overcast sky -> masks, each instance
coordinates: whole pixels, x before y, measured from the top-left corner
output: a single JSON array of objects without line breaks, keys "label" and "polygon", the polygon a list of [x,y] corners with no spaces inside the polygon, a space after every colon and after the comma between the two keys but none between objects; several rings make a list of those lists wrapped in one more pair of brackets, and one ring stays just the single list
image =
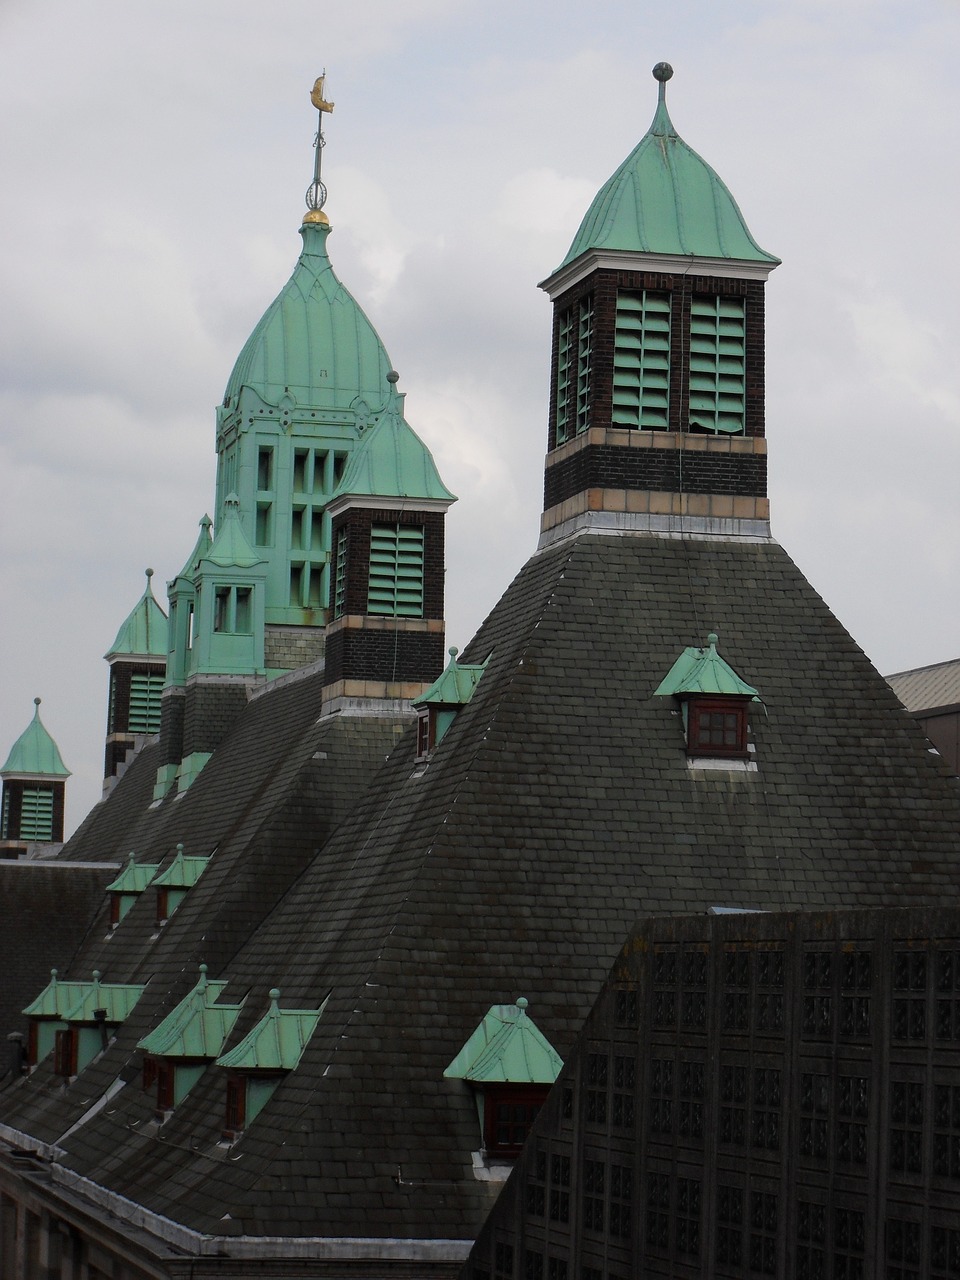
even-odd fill
[{"label": "overcast sky", "polygon": [[0,476],[0,759],[30,719],[34,695],[69,767],[68,829],[99,796],[106,709],[106,652],[152,565],[159,596],[192,547],[199,517],[214,506],[214,411],[242,342],[294,267],[316,117],[307,95],[321,69],[337,110],[327,121],[324,163],[334,269],[371,316],[400,375],[409,421],[428,443],[458,501],[448,517],[448,640],[462,646],[536,544],[546,426],[550,306],[537,284],[561,261],[593,194],[645,132],[655,109],[654,62],[673,63],[668,101],[676,129],[726,180],[760,245],[784,259],[767,286],[767,419],[773,530],[874,662],[885,673],[960,656],[960,403],[957,233],[960,141],[960,3],[956,0],[592,0],[310,0],[43,0],[0,2]]}]

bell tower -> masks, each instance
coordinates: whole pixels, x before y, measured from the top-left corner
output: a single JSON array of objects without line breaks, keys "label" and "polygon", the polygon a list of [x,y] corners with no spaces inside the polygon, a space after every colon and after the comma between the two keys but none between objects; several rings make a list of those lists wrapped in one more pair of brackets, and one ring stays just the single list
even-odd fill
[{"label": "bell tower", "polygon": [[755,242],[733,197],[715,171],[679,137],[667,111],[665,89],[673,68],[661,62],[652,71],[659,85],[658,105],[649,131],[595,197],[562,264],[542,285],[554,304],[552,371],[542,543],[586,528],[769,537],[764,428],[764,281],[779,261]]}]

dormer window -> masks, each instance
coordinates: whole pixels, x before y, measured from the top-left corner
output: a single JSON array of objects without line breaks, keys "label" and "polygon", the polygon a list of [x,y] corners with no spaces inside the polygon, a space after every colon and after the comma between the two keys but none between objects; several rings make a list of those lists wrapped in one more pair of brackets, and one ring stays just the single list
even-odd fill
[{"label": "dormer window", "polygon": [[687,755],[692,759],[747,760],[750,748],[748,742],[748,707],[761,701],[757,690],[746,682],[717,652],[718,635],[711,633],[704,648],[692,647],[684,650],[655,692],[655,696],[673,696],[680,705],[686,739]]},{"label": "dormer window", "polygon": [[745,697],[723,697],[695,696],[689,699],[687,705],[687,754],[694,757],[724,757],[747,758],[747,707],[749,699]]},{"label": "dormer window", "polygon": [[450,662],[438,679],[413,702],[418,715],[417,734],[417,761],[425,760],[442,739],[459,712],[471,699],[489,659],[480,664],[456,663],[458,649],[452,646],[449,650]]}]

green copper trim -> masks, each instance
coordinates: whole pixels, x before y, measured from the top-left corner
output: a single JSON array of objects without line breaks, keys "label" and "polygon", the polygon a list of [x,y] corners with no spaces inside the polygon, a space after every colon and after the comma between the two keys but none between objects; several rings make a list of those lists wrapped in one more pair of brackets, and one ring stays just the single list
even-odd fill
[{"label": "green copper trim", "polygon": [[105,656],[108,660],[119,655],[133,655],[166,658],[168,640],[167,631],[167,616],[153,595],[151,581],[153,570],[148,568],[146,572],[147,584],[142,596],[119,630],[112,646]]},{"label": "green copper trim", "polygon": [[23,1010],[24,1015],[30,1017],[58,1017],[69,1023],[95,1023],[94,1011],[104,1010],[106,1023],[117,1024],[122,1023],[135,1006],[145,989],[145,984],[127,984],[101,983],[99,970],[93,970],[92,982],[58,982],[56,970],[51,970],[51,981],[33,1003]]},{"label": "green copper trim", "polygon": [[659,76],[658,105],[648,133],[605,184],[594,199],[561,266],[565,266],[588,251],[631,252],[731,259],[776,265],[781,261],[761,248],[751,234],[735,199],[714,170],[679,137],[668,113],[665,98],[665,82],[673,72],[664,64],[668,74]]},{"label": "green copper trim", "polygon": [[507,1082],[550,1084],[554,1083],[563,1065],[562,1060],[526,1012],[529,1003],[521,996],[514,1005],[494,1005],[443,1073],[445,1078],[460,1079],[476,1084]]},{"label": "green copper trim", "polygon": [[106,891],[129,894],[141,894],[151,882],[159,869],[159,864],[138,864],[135,860],[135,854],[131,851],[128,856],[128,864],[116,879],[106,887]]},{"label": "green copper trim", "polygon": [[369,496],[420,499],[450,503],[457,499],[442,482],[430,451],[406,422],[403,413],[403,395],[396,391],[398,375],[392,371],[387,375],[391,388],[388,406],[373,426],[364,432],[359,445],[352,453],[341,481],[331,501],[348,496]]},{"label": "green copper trim", "polygon": [[218,1005],[216,1001],[227,985],[227,980],[207,980],[207,965],[201,963],[199,980],[193,989],[163,1020],[152,1032],[138,1042],[137,1047],[152,1055],[170,1058],[216,1058],[241,1012],[244,1004]]},{"label": "green copper trim", "polygon": [[185,856],[183,844],[178,843],[176,856],[170,866],[152,882],[155,888],[163,887],[188,889],[195,885],[210,861],[210,857]]},{"label": "green copper trim", "polygon": [[0,772],[0,777],[9,774],[34,776],[42,778],[65,778],[70,776],[70,771],[65,767],[57,745],[41,721],[39,711],[41,700],[38,696],[34,700],[35,708],[34,717],[26,729],[15,742]]},{"label": "green copper trim", "polygon": [[199,567],[200,572],[208,564],[223,567],[247,568],[266,563],[265,558],[256,552],[245,535],[240,518],[238,496],[232,492],[225,500],[223,516],[211,546],[200,558]]},{"label": "green copper trim", "polygon": [[716,648],[718,640],[716,633],[710,633],[706,648],[691,647],[683,651],[655,691],[654,696],[705,694],[748,696],[757,701],[761,701],[758,691],[743,680],[719,655]]},{"label": "green copper trim", "polygon": [[275,988],[269,992],[270,1008],[266,1014],[233,1050],[217,1059],[217,1065],[239,1071],[287,1071],[295,1069],[325,1007],[326,999],[317,1010],[280,1010],[279,1005],[280,990]]},{"label": "green copper trim", "polygon": [[182,759],[176,771],[177,792],[181,793],[186,791],[198,777],[205,765],[211,757],[212,752],[193,752]]},{"label": "green copper trim", "polygon": [[414,700],[412,706],[417,707],[427,705],[463,706],[469,703],[484,672],[489,658],[480,664],[457,664],[456,657],[459,649],[452,646],[449,651],[450,662],[434,683]]}]

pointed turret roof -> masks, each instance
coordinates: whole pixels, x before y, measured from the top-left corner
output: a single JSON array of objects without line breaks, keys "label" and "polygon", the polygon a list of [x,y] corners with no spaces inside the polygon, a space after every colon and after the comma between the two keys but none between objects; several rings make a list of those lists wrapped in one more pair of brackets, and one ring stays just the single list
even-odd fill
[{"label": "pointed turret roof", "polygon": [[335,275],[325,249],[330,225],[310,221],[301,226],[303,249],[290,279],[257,324],[240,353],[227,383],[221,415],[233,412],[244,389],[250,388],[267,406],[286,404],[341,411],[354,410],[362,399],[370,410],[379,410],[384,402],[384,380],[392,365],[380,339],[361,307]]},{"label": "pointed turret roof", "polygon": [[39,708],[41,700],[38,696],[34,699],[35,709],[34,717],[26,729],[15,742],[0,772],[0,776],[15,775],[27,775],[49,778],[67,778],[71,772],[65,767],[57,745],[39,718]]},{"label": "pointed turret roof", "polygon": [[211,533],[212,521],[209,515],[205,514],[199,522],[200,531],[196,542],[191,552],[180,571],[168,585],[168,589],[172,589],[179,578],[191,582],[195,576],[201,560],[207,555],[212,543]]},{"label": "pointed turret roof", "polygon": [[225,500],[223,517],[220,522],[212,545],[206,550],[201,559],[222,567],[233,567],[248,568],[265,562],[263,557],[257,553],[251,545],[243,530],[239,513],[239,500],[236,494],[232,493]]},{"label": "pointed turret roof", "polygon": [[108,660],[118,655],[158,658],[165,657],[167,650],[167,615],[153,596],[151,580],[154,572],[152,568],[145,570],[147,582],[143,594],[119,630],[112,646],[105,656]]},{"label": "pointed turret roof", "polygon": [[365,432],[358,448],[354,450],[333,500],[348,496],[367,496],[408,498],[452,503],[456,498],[443,483],[429,449],[410,427],[403,416],[403,395],[397,392],[398,373],[392,371],[386,376],[390,386],[389,400],[386,408],[373,427]]},{"label": "pointed turret roof", "polygon": [[781,260],[763,250],[752,236],[731,193],[712,167],[679,137],[667,111],[664,86],[673,73],[668,64],[660,63],[652,71],[659,84],[658,106],[648,132],[596,195],[561,266],[565,266],[590,250],[650,253],[753,261],[773,267]]}]

